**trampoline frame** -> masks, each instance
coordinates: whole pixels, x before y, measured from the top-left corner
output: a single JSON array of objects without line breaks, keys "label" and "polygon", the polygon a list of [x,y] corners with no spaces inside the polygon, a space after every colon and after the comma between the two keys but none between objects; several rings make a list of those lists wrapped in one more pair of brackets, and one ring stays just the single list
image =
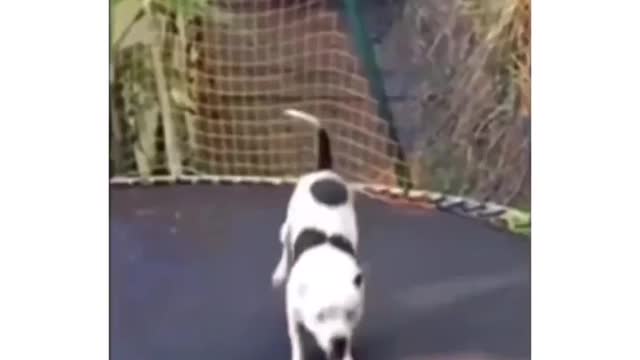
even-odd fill
[{"label": "trampoline frame", "polygon": [[[531,222],[529,213],[491,202],[484,202],[460,196],[456,196],[428,190],[418,190],[380,184],[370,184],[358,182],[351,182],[355,189],[364,195],[400,205],[411,206],[437,210],[473,219],[480,220],[502,230],[529,237]],[[183,184],[248,185],[268,185],[275,186],[296,184],[298,176],[281,177],[257,176],[216,175],[180,175],[176,176],[166,175],[164,176],[153,176],[145,178],[134,176],[112,176],[109,181],[111,185],[145,186],[160,185]]]}]

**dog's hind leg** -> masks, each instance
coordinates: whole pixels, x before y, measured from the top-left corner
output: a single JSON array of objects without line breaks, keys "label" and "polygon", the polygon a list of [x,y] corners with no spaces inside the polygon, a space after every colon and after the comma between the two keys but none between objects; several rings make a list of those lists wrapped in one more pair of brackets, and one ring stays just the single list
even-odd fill
[{"label": "dog's hind leg", "polygon": [[291,347],[291,360],[303,360],[303,352],[301,340],[299,331],[298,326],[298,321],[291,303],[290,304],[290,299],[287,299],[286,310],[288,333],[289,338]]},{"label": "dog's hind leg", "polygon": [[350,347],[347,351],[347,352],[344,357],[343,360],[354,360],[352,355],[352,351]]},{"label": "dog's hind leg", "polygon": [[275,288],[281,286],[285,279],[289,265],[287,247],[289,246],[288,231],[288,226],[286,222],[281,225],[279,234],[282,247],[281,256],[279,261],[272,275],[272,284]]}]

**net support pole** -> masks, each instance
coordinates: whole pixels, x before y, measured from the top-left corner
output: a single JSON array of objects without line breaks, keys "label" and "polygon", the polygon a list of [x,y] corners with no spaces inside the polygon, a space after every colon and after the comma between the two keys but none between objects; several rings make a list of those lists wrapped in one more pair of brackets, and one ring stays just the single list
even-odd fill
[{"label": "net support pole", "polygon": [[411,176],[404,152],[399,142],[392,112],[390,108],[381,72],[376,60],[373,46],[368,35],[367,29],[361,16],[360,0],[343,0],[345,4],[345,10],[349,26],[354,39],[355,45],[366,75],[369,81],[371,91],[377,101],[377,107],[378,115],[387,123],[391,140],[397,144],[398,148],[398,154],[393,154],[392,144],[389,145],[388,151],[390,156],[398,158],[395,167],[396,178],[398,186],[408,191],[412,187],[411,180]]}]

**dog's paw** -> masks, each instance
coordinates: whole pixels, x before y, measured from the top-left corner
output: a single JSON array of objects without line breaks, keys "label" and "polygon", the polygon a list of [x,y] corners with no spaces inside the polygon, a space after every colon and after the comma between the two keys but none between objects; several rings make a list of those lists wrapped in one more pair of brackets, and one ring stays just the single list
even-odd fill
[{"label": "dog's paw", "polygon": [[285,279],[286,275],[285,270],[280,268],[277,268],[274,272],[272,276],[272,286],[275,288],[280,287],[283,283]]}]

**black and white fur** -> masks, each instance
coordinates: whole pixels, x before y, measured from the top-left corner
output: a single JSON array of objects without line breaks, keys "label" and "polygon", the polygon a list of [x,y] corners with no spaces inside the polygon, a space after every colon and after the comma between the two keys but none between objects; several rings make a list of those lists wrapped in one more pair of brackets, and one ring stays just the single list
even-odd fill
[{"label": "black and white fur", "polygon": [[318,169],[301,177],[297,183],[288,204],[286,218],[280,229],[280,241],[282,245],[282,254],[272,276],[272,282],[275,287],[281,286],[286,278],[286,307],[288,330],[291,343],[292,360],[302,360],[304,356],[300,336],[300,327],[311,333],[328,358],[334,360],[353,360],[351,350],[353,333],[363,314],[364,288],[362,272],[356,257],[358,245],[358,230],[354,205],[354,194],[344,179],[332,170],[332,156],[329,136],[316,117],[297,110],[290,109],[284,112],[290,116],[307,122],[316,127],[319,147]]}]

